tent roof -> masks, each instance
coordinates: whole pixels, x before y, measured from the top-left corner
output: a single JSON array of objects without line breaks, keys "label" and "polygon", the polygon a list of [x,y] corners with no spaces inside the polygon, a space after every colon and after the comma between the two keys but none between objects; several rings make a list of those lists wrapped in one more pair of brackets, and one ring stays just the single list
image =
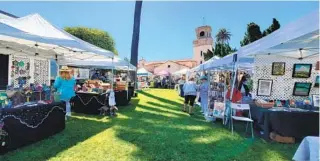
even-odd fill
[{"label": "tent roof", "polygon": [[128,66],[129,68],[129,70],[134,70],[136,69],[133,65],[126,61],[118,57],[115,57],[113,62],[112,63],[112,59],[103,58],[99,59],[89,59],[83,60],[71,59],[71,58],[59,60],[57,63],[60,65],[73,66],[82,67],[97,68],[110,69],[114,67],[116,68],[114,69],[128,70]]},{"label": "tent roof", "polygon": [[245,63],[251,63],[244,59],[251,59],[247,57],[255,55],[268,55],[272,54],[277,55],[291,57],[300,58],[312,56],[317,56],[319,53],[319,12],[315,11],[301,18],[296,21],[289,24],[275,31],[267,36],[245,46],[240,48],[238,51],[221,59],[213,61],[205,66],[199,66],[193,69],[193,71],[204,70],[210,69],[218,67],[229,66],[233,61],[233,55],[237,54],[238,60],[238,64]]},{"label": "tent roof", "polygon": [[173,73],[173,74],[177,75],[184,74],[185,74],[191,69],[185,68],[183,69],[182,69]]},{"label": "tent roof", "polygon": [[[33,50],[29,48],[42,48],[41,47],[51,53],[53,52],[63,57],[71,57],[79,59],[85,59],[93,57],[98,58],[99,56],[108,57],[112,57],[115,55],[110,51],[105,50],[88,43],[75,37],[61,29],[52,25],[38,14],[34,14],[15,19],[0,19],[0,40],[2,40],[0,45],[3,47],[8,47],[17,49],[16,44],[26,45],[28,48],[23,50]],[[20,50],[22,48],[17,48]]]},{"label": "tent roof", "polygon": [[[301,48],[314,48],[319,49],[319,11],[315,11],[275,31],[267,36],[252,43],[243,47],[239,49],[238,56],[241,57],[255,55],[267,54],[271,54],[275,53],[280,56],[284,49],[290,51],[294,50],[298,50]],[[285,54],[282,56],[300,57],[300,52],[297,56],[292,53],[290,54]],[[268,50],[274,51],[272,53],[268,52]],[[306,53],[305,56],[309,56]]]},{"label": "tent roof", "polygon": [[149,73],[145,68],[139,68],[137,71],[137,75],[151,75],[150,71]]}]

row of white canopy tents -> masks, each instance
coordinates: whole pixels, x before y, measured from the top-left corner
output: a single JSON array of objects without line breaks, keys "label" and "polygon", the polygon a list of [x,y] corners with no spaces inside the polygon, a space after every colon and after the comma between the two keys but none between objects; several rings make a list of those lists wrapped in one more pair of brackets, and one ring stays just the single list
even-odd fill
[{"label": "row of white canopy tents", "polygon": [[[280,57],[289,57],[293,58],[302,59],[308,57],[319,57],[319,11],[315,11],[301,18],[296,21],[289,24],[279,29],[265,37],[258,40],[248,45],[242,47],[236,52],[230,55],[224,57],[220,59],[213,58],[201,65],[195,68],[191,69],[191,71],[196,72],[217,69],[232,69],[233,67],[237,68],[241,68],[253,69],[253,64],[254,56],[261,55],[275,55]],[[237,57],[237,59],[233,58]]]},{"label": "row of white canopy tents", "polygon": [[78,38],[51,24],[38,14],[32,14],[19,18],[13,18],[2,16],[0,18],[0,53],[4,54],[43,58],[47,59],[56,60],[59,65],[77,66],[94,67],[108,69],[115,69],[113,68],[128,70],[135,70],[135,67],[128,62],[117,57],[110,51],[97,47]]}]

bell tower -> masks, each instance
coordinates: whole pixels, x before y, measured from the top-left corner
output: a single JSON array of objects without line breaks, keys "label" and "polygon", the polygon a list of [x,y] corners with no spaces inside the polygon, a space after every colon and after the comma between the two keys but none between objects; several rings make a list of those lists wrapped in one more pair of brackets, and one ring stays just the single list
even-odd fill
[{"label": "bell tower", "polygon": [[206,25],[207,26],[201,26],[197,28],[196,29],[196,40],[193,41],[193,58],[197,63],[197,65],[202,64],[204,61],[204,52],[205,54],[208,50],[212,50],[213,46],[213,39],[211,35],[212,31],[211,27]]}]

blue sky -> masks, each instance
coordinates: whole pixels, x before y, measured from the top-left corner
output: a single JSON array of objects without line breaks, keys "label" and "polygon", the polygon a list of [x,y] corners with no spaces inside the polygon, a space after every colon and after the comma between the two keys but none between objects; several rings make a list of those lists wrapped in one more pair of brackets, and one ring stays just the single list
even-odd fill
[{"label": "blue sky", "polygon": [[[281,25],[283,26],[319,8],[319,2],[220,2],[143,2],[140,37],[139,54],[139,58],[143,57],[148,60],[162,60],[192,58],[192,42],[195,38],[195,28],[204,24],[202,17],[205,17],[206,25],[212,26],[214,36],[220,28],[225,28],[230,31],[232,35],[230,43],[231,46],[238,48],[243,37],[248,23],[254,22],[260,25],[262,31],[268,27],[271,23],[273,18],[277,18]],[[133,0],[128,2],[0,2],[0,9],[19,16],[23,16],[33,13],[38,13],[55,25],[60,27],[73,26],[81,26],[97,28],[109,32],[116,41],[116,45],[121,57],[130,57],[133,22],[134,4]]]}]

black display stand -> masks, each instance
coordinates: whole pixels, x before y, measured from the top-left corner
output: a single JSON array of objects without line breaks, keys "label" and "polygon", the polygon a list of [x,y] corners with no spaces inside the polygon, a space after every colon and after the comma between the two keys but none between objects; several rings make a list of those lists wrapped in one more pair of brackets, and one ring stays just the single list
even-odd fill
[{"label": "black display stand", "polygon": [[39,105],[30,107],[26,106],[21,107],[17,108],[8,108],[0,109],[0,119],[3,126],[0,132],[0,154],[3,154],[9,151],[14,150],[19,148],[33,143],[42,140],[51,136],[64,130],[65,126],[65,103],[61,102],[44,105]]},{"label": "black display stand", "polygon": [[270,110],[252,105],[251,108],[251,113],[257,127],[263,130],[263,139],[270,141],[269,136],[270,132],[275,132],[280,135],[283,136],[293,137],[297,139],[302,139],[307,136],[319,136],[319,112],[309,111],[304,112],[296,111],[270,111]]},{"label": "black display stand", "polygon": [[88,93],[76,93],[76,95],[71,101],[71,110],[77,113],[89,114],[94,115],[98,115],[100,112],[100,108],[105,105],[108,105],[108,99],[106,96],[106,94]]},{"label": "black display stand", "polygon": [[[72,111],[79,113],[87,114],[96,115],[100,114],[100,108],[105,105],[109,106],[108,98],[106,94],[88,93],[79,93],[81,92],[75,94],[77,95],[71,100],[72,106]],[[127,92],[128,91],[125,90],[121,91],[115,91],[115,96],[116,106],[123,106],[128,105],[131,99],[130,91],[131,92],[133,90],[129,90],[128,100],[127,97]]]}]

